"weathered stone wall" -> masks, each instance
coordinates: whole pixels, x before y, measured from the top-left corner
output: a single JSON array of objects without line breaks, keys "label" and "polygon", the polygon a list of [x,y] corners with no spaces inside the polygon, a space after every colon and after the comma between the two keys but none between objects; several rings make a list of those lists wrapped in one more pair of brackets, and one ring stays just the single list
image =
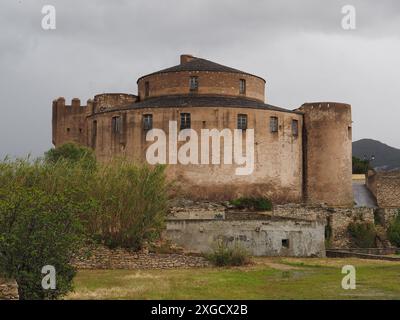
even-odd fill
[{"label": "weathered stone wall", "polygon": [[313,204],[325,203],[330,206],[352,207],[353,203],[352,182],[352,131],[351,106],[347,104],[326,102],[305,103],[298,109],[304,113],[304,136],[303,140],[304,172],[304,196],[308,203]]},{"label": "weathered stone wall", "polygon": [[379,216],[379,218],[380,222],[385,229],[387,229],[390,225],[393,220],[399,215],[400,215],[400,208],[379,208],[378,210],[377,208],[377,213]]},{"label": "weathered stone wall", "polygon": [[15,280],[11,280],[2,278],[0,276],[0,300],[18,300],[19,298],[18,290],[18,286]]},{"label": "weathered stone wall", "polygon": [[109,249],[103,246],[96,246],[87,251],[79,252],[72,262],[73,265],[79,269],[163,269],[182,268],[205,267],[210,266],[209,262],[202,257],[179,254],[163,254],[136,252],[132,252],[124,249]]},{"label": "weathered stone wall", "polygon": [[374,195],[376,198],[378,206],[382,208],[400,208],[400,171],[378,172],[370,170],[367,177],[367,185],[369,189]]},{"label": "weathered stone wall", "polygon": [[374,224],[374,208],[354,208],[350,209],[340,208],[336,208],[334,209],[328,209],[327,214],[327,219],[331,226],[332,233],[331,240],[331,246],[335,248],[347,248],[351,246],[351,241],[348,232],[348,225],[353,222],[366,222]]},{"label": "weathered stone wall", "polygon": [[310,221],[295,219],[272,217],[267,214],[252,214],[236,213],[227,214],[226,220],[219,218],[216,220],[172,219],[168,220],[165,235],[168,240],[179,245],[192,252],[210,252],[220,240],[225,242],[232,246],[237,244],[244,248],[253,255],[258,256],[300,256],[304,257],[313,256],[323,257],[325,253],[324,240],[324,223],[321,221]]},{"label": "weathered stone wall", "polygon": [[290,217],[312,221],[317,220],[325,220],[327,225],[331,228],[331,237],[330,242],[332,246],[339,248],[345,248],[350,246],[350,239],[347,231],[348,225],[352,222],[367,222],[374,223],[374,208],[333,208],[325,206],[312,206],[294,205],[289,205],[275,206],[271,214],[275,216],[284,217]]},{"label": "weathered stone wall", "polygon": [[[97,158],[101,161],[109,161],[113,156],[124,155],[138,162],[145,162],[146,149],[153,143],[146,141],[146,132],[143,128],[143,114],[153,114],[153,127],[164,130],[167,134],[167,144],[169,137],[169,120],[179,121],[179,113],[184,112],[191,113],[191,127],[198,132],[199,138],[201,129],[222,129],[227,128],[232,130],[237,128],[237,114],[248,114],[248,127],[255,129],[255,146],[254,150],[255,162],[254,172],[250,175],[240,176],[236,174],[235,169],[244,165],[217,164],[201,165],[191,164],[187,165],[179,164],[172,164],[168,166],[167,173],[170,178],[176,180],[176,185],[181,187],[181,196],[214,200],[232,199],[239,196],[263,195],[281,203],[302,201],[302,137],[301,133],[302,121],[302,115],[297,113],[283,112],[269,110],[233,108],[212,106],[202,108],[196,107],[174,108],[148,108],[110,111],[96,114],[88,118],[88,135],[92,136],[92,123],[96,121],[97,130],[96,147],[95,151]],[[111,119],[115,116],[121,116],[124,120],[124,130],[123,135],[112,135],[111,130]],[[271,133],[269,129],[270,116],[276,116],[279,120],[279,132]],[[299,136],[293,136],[291,126],[293,118],[299,121]],[[220,139],[222,147],[224,139]],[[184,143],[179,141],[178,147]],[[220,161],[223,162],[223,154]],[[211,141],[209,145],[211,151]]]},{"label": "weathered stone wall", "polygon": [[376,199],[377,197],[377,175],[375,171],[373,170],[368,170],[368,172],[366,176],[366,185],[367,187],[371,192]]},{"label": "weathered stone wall", "polygon": [[133,103],[137,101],[138,97],[132,94],[118,93],[106,93],[102,94],[99,94],[94,97],[93,104],[93,113],[100,112],[111,109],[116,107],[120,108]]}]

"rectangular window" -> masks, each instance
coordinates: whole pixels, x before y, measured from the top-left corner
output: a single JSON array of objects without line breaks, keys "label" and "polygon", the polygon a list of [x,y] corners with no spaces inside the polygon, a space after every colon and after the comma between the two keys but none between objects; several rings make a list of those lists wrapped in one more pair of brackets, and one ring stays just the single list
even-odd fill
[{"label": "rectangular window", "polygon": [[143,115],[143,127],[145,131],[152,130],[153,128],[153,115],[151,114],[147,114]]},{"label": "rectangular window", "polygon": [[187,129],[191,128],[191,117],[190,113],[181,113],[180,116],[180,130]]},{"label": "rectangular window", "polygon": [[190,83],[189,81],[190,87],[190,91],[197,91],[198,89],[198,78],[197,76],[194,76],[190,77]]},{"label": "rectangular window", "polygon": [[271,117],[270,118],[270,132],[278,132],[278,126],[279,124],[278,117],[273,116]]},{"label": "rectangular window", "polygon": [[292,132],[293,136],[298,136],[298,120],[292,120]]},{"label": "rectangular window", "polygon": [[245,114],[239,114],[237,120],[237,128],[242,130],[246,130],[247,128],[247,115]]},{"label": "rectangular window", "polygon": [[114,134],[118,134],[122,133],[122,118],[119,116],[114,116],[116,117],[112,117],[112,133]]},{"label": "rectangular window", "polygon": [[145,97],[149,97],[150,89],[149,83],[147,80],[145,83]]},{"label": "rectangular window", "polygon": [[239,93],[241,94],[245,94],[246,92],[246,80],[244,79],[240,79],[239,86]]}]

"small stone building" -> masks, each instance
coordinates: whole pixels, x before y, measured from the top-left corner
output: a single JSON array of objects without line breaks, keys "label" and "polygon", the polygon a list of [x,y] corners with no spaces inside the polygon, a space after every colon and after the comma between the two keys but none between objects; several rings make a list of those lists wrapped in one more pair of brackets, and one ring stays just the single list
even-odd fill
[{"label": "small stone building", "polygon": [[[270,198],[276,203],[325,203],[331,206],[345,207],[353,204],[351,173],[351,108],[349,104],[326,102],[305,103],[292,111],[266,103],[266,82],[262,77],[189,55],[182,55],[178,65],[140,77],[137,82],[138,94],[118,93],[98,94],[84,105],[76,97],[68,106],[64,98],[53,100],[52,137],[55,147],[71,141],[93,148],[99,161],[108,161],[115,156],[124,156],[139,162],[146,162],[145,154],[151,143],[145,139],[150,129],[163,129],[169,138],[188,128],[200,133],[202,129],[238,129],[243,131],[243,142],[246,138],[246,130],[254,128],[254,171],[248,175],[235,175],[236,166],[228,164],[168,163],[167,174],[181,185],[183,194],[189,198],[224,200],[241,196],[262,195]],[[177,121],[177,132],[171,132],[170,121]],[[185,142],[179,141],[179,146]]]}]

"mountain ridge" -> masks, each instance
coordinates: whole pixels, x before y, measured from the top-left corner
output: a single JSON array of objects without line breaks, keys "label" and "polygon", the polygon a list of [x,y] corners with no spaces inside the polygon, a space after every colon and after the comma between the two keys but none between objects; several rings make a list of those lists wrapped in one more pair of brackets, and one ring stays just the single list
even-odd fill
[{"label": "mountain ridge", "polygon": [[[352,143],[353,152],[353,156],[361,159],[362,160],[366,159],[371,160],[371,164],[375,169],[389,170],[400,169],[400,149],[395,148],[388,145],[377,140],[371,139],[361,139]],[[372,160],[370,159],[375,158]]]}]

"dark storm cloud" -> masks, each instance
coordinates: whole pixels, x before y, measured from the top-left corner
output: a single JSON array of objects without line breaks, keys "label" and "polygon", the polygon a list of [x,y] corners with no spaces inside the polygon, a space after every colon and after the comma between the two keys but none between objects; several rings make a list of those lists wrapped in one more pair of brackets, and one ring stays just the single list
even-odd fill
[{"label": "dark storm cloud", "polygon": [[[349,102],[353,105],[354,138],[373,137],[400,148],[400,137],[397,130],[398,104],[400,85],[398,79],[400,44],[400,1],[328,1],[314,0],[302,1],[174,0],[118,1],[96,0],[79,1],[75,0],[32,1],[3,0],[0,5],[0,96],[2,101],[0,124],[0,154],[22,155],[31,152],[37,156],[51,146],[51,101],[58,96],[65,96],[67,101],[76,96],[84,101],[99,92],[136,92],[136,79],[141,75],[179,63],[179,53],[190,53],[257,74],[267,79],[267,98],[270,103],[293,109],[306,101],[321,100],[333,100]],[[47,4],[55,5],[57,12],[57,30],[45,32],[41,27],[41,7]],[[355,5],[357,12],[357,30],[345,31],[341,28],[341,7],[346,4]]]}]

